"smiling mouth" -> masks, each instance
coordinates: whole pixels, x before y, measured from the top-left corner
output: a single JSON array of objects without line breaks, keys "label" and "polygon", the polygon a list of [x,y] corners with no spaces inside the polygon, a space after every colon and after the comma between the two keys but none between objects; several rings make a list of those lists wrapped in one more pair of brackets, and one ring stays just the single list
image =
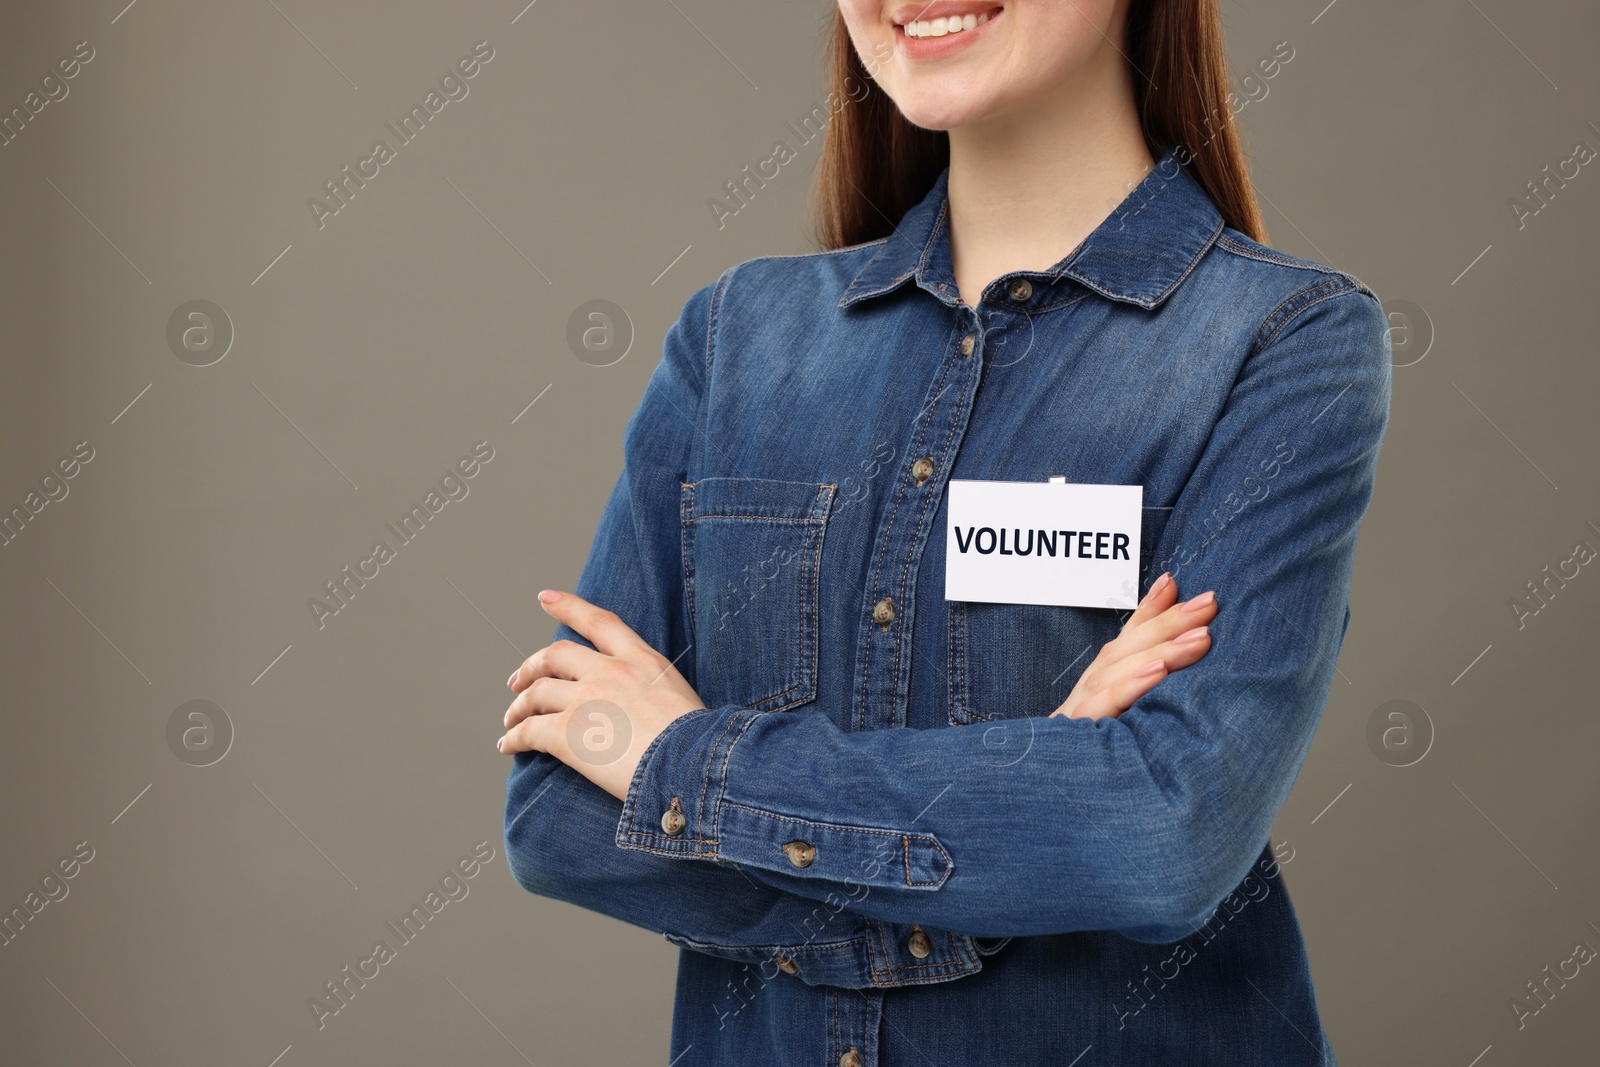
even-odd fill
[{"label": "smiling mouth", "polygon": [[[920,18],[908,21],[899,26],[905,37],[916,40],[944,37],[973,30],[998,16],[1003,9],[1000,5],[981,11],[972,11],[928,18]],[[945,5],[930,3],[925,7],[929,9]]]}]

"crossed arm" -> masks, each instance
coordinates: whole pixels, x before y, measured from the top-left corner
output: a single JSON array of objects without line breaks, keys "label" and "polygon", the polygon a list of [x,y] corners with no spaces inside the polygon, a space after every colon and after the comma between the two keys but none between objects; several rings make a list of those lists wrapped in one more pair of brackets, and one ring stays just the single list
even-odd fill
[{"label": "crossed arm", "polygon": [[[1283,321],[1268,323],[1156,547],[1186,589],[1215,589],[1226,608],[1209,631],[1217,648],[1200,664],[1150,683],[1121,714],[1051,716],[930,730],[841,731],[826,714],[764,715],[736,706],[705,708],[657,649],[686,648],[690,639],[671,537],[650,536],[647,523],[669,515],[700,409],[703,364],[689,352],[684,324],[702,313],[705,290],[691,299],[625,437],[625,464],[576,592],[554,616],[600,606],[629,633],[587,619],[596,641],[562,620],[562,652],[544,650],[518,670],[506,750],[519,752],[508,786],[507,847],[523,885],[655,929],[722,924],[718,935],[782,944],[809,902],[846,896],[859,915],[989,937],[1108,928],[1141,940],[1170,941],[1195,929],[1247,872],[1294,781],[1316,728],[1348,619],[1346,600],[1358,523],[1370,498],[1389,397],[1386,321],[1371,294],[1345,288],[1299,304]],[[572,742],[574,715],[587,700],[610,700],[633,736],[602,761]],[[534,789],[549,787],[560,807],[544,807]],[[511,805],[536,801],[518,816]]]}]

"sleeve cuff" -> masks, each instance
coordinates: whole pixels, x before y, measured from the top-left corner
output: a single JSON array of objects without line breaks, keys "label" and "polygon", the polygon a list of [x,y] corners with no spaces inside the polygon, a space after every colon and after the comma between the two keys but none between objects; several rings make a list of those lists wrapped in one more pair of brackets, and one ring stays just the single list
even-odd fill
[{"label": "sleeve cuff", "polygon": [[627,790],[616,834],[617,846],[669,856],[717,859],[716,816],[721,797],[725,769],[732,744],[758,713],[740,706],[695,710],[673,721],[647,745]]},{"label": "sleeve cuff", "polygon": [[[954,869],[951,857],[935,837],[861,824],[847,812],[828,811],[806,818],[776,810],[772,804],[742,803],[727,797],[727,774],[735,745],[749,733],[761,735],[789,724],[788,717],[734,705],[692,712],[674,721],[646,747],[628,790],[616,836],[618,847],[680,858],[700,858],[745,865],[779,874],[851,885],[927,890],[942,887]],[[794,785],[773,791],[769,781],[743,785],[791,799],[797,808],[818,789],[826,793],[826,782],[809,781],[810,773],[796,765]],[[772,758],[755,761],[755,765],[770,768],[792,766],[777,752]],[[741,762],[749,766],[753,757],[742,750]]]}]

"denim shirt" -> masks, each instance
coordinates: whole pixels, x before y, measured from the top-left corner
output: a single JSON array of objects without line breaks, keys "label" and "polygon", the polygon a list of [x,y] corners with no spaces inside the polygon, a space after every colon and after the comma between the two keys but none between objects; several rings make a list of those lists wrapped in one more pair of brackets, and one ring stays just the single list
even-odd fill
[{"label": "denim shirt", "polygon": [[[624,435],[624,461],[575,592],[615,612],[684,673],[706,706],[677,719],[649,745],[621,803],[546,754],[518,753],[508,779],[504,831],[510,867],[521,886],[660,933],[681,948],[671,1046],[663,1063],[877,1067],[925,1064],[1331,1064],[1301,935],[1269,833],[1311,746],[1349,619],[1347,599],[1359,523],[1372,492],[1392,386],[1386,316],[1373,292],[1350,274],[1269,249],[1231,228],[1170,150],[1113,213],[1056,266],[995,278],[974,308],[960,300],[950,254],[946,171],[889,237],[840,250],[744,261],[689,298]],[[948,479],[1049,480],[1143,486],[1139,596],[1166,570],[1185,596],[1217,591],[1212,651],[1110,719],[1049,717],[1127,615],[1115,609],[946,601],[944,583]],[[590,644],[563,623],[554,637]]]}]

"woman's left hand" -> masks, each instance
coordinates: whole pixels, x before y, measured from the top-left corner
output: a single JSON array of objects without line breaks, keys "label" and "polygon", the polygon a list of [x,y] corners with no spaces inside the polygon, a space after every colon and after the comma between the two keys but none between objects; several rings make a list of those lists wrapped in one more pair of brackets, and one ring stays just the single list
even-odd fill
[{"label": "woman's left hand", "polygon": [[508,678],[508,686],[518,694],[504,716],[507,731],[496,745],[503,754],[534,750],[550,753],[619,800],[624,798],[645,749],[673,720],[706,706],[669,660],[653,649],[622,618],[572,593],[543,590],[539,598],[546,612],[593,643],[594,650],[571,640],[558,640],[534,653]]}]

